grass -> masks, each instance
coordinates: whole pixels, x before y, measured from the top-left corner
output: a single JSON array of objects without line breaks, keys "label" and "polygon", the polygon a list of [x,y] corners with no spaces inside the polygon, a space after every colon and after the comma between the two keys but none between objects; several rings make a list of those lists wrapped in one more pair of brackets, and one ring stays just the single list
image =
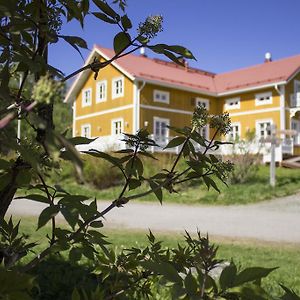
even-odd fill
[{"label": "grass", "polygon": [[[236,240],[213,237],[212,241],[219,245],[218,257],[230,261],[232,258],[237,264],[243,268],[252,266],[273,267],[280,267],[269,275],[267,278],[263,280],[264,286],[275,295],[280,295],[282,292],[278,284],[281,283],[293,289],[299,294],[300,292],[300,278],[299,274],[300,268],[300,245],[272,243],[265,243],[256,241],[242,240]],[[146,232],[139,231],[119,230],[110,230],[104,229],[103,232],[107,236],[113,247],[120,249],[135,246],[143,247],[147,244]],[[21,231],[33,236],[31,239],[40,243],[36,250],[38,252],[46,246],[46,239],[44,237],[50,230],[50,226],[46,226],[36,232],[36,220],[26,218],[21,221]],[[176,233],[169,234],[165,233],[154,232],[158,240],[163,241],[163,245],[170,247],[176,247],[177,243],[182,243],[184,239],[183,235]],[[30,258],[27,256],[26,261]]]},{"label": "grass", "polygon": [[[234,184],[227,186],[221,183],[217,184],[222,192],[220,193],[210,189],[209,192],[204,184],[200,184],[192,186],[187,186],[179,188],[177,193],[172,193],[164,192],[164,201],[172,203],[194,204],[217,205],[245,204],[254,203],[278,197],[281,197],[297,193],[300,189],[300,170],[296,169],[276,168],[276,186],[273,188],[269,186],[269,168],[265,166],[260,166],[257,174],[246,183],[242,184]],[[62,186],[71,193],[89,195],[100,200],[112,200],[119,196],[122,186],[117,186],[100,190],[88,184],[80,185],[70,178],[64,180]],[[139,201],[157,201],[154,193],[139,199]],[[129,195],[140,191],[145,191],[149,188],[143,185],[141,188],[128,193]]]}]

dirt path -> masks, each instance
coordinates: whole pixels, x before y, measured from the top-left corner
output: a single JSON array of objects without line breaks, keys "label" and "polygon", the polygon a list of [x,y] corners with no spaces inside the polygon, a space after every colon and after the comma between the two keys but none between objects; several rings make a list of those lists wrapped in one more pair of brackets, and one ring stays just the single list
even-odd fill
[{"label": "dirt path", "polygon": [[[213,235],[235,238],[252,238],[266,241],[300,243],[300,194],[294,195],[252,205],[234,206],[197,206],[179,205],[166,203],[162,206],[158,203],[146,203],[136,202],[128,203],[125,207],[112,210],[106,217],[105,222],[105,226],[112,228],[152,229],[158,231],[172,231],[183,232],[185,229],[191,232],[195,232],[198,228],[201,232]],[[36,202],[25,200],[15,200],[12,205],[9,212],[14,215],[27,215],[25,216],[37,215],[43,209],[44,205]],[[98,204],[99,209],[104,208],[110,203],[106,201],[99,201]]]}]

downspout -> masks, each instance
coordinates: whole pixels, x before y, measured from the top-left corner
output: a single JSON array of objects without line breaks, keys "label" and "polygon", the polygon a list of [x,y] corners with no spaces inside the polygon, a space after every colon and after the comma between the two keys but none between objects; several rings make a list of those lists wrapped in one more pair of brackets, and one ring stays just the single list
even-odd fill
[{"label": "downspout", "polygon": [[136,87],[136,98],[134,110],[135,110],[134,119],[134,123],[135,125],[133,129],[134,129],[133,135],[134,134],[140,129],[140,93],[144,87],[146,83],[145,81],[142,81],[142,83],[140,87],[138,87],[138,83],[135,83]]}]

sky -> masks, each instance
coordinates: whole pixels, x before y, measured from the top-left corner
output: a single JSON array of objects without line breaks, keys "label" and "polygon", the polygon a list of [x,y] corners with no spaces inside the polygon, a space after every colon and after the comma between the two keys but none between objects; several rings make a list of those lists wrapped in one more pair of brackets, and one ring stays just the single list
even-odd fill
[{"label": "sky", "polygon": [[[273,60],[300,54],[300,0],[157,0],[127,0],[127,7],[126,12],[133,22],[133,37],[139,23],[145,20],[146,16],[161,14],[164,19],[162,32],[154,39],[152,43],[165,43],[171,45],[180,44],[191,50],[197,60],[189,63],[191,66],[217,73],[221,73],[257,64],[262,63],[266,52],[271,52]],[[86,18],[85,26],[83,30],[77,23],[73,21],[63,25],[61,34],[82,36],[87,42],[89,49],[92,49],[94,44],[109,48],[113,48],[113,36],[119,32],[117,26],[105,23],[91,15]],[[51,46],[49,58],[51,64],[63,71],[66,75],[81,67],[85,63],[78,53],[71,47],[63,42],[59,42],[58,44]],[[85,59],[89,54],[89,50],[82,50]],[[148,49],[146,54],[150,57],[154,56]],[[92,6],[90,11],[97,11],[96,7]],[[107,0],[111,4],[112,0]]]}]

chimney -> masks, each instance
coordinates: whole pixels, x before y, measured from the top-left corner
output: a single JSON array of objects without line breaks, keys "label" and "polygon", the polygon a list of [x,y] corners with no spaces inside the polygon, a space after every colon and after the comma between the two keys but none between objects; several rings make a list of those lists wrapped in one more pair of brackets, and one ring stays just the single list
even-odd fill
[{"label": "chimney", "polygon": [[140,50],[140,55],[144,57],[147,57],[145,50],[145,47],[141,47]]},{"label": "chimney", "polygon": [[265,63],[272,62],[272,56],[270,52],[266,52],[265,55],[265,62],[264,60]]}]

